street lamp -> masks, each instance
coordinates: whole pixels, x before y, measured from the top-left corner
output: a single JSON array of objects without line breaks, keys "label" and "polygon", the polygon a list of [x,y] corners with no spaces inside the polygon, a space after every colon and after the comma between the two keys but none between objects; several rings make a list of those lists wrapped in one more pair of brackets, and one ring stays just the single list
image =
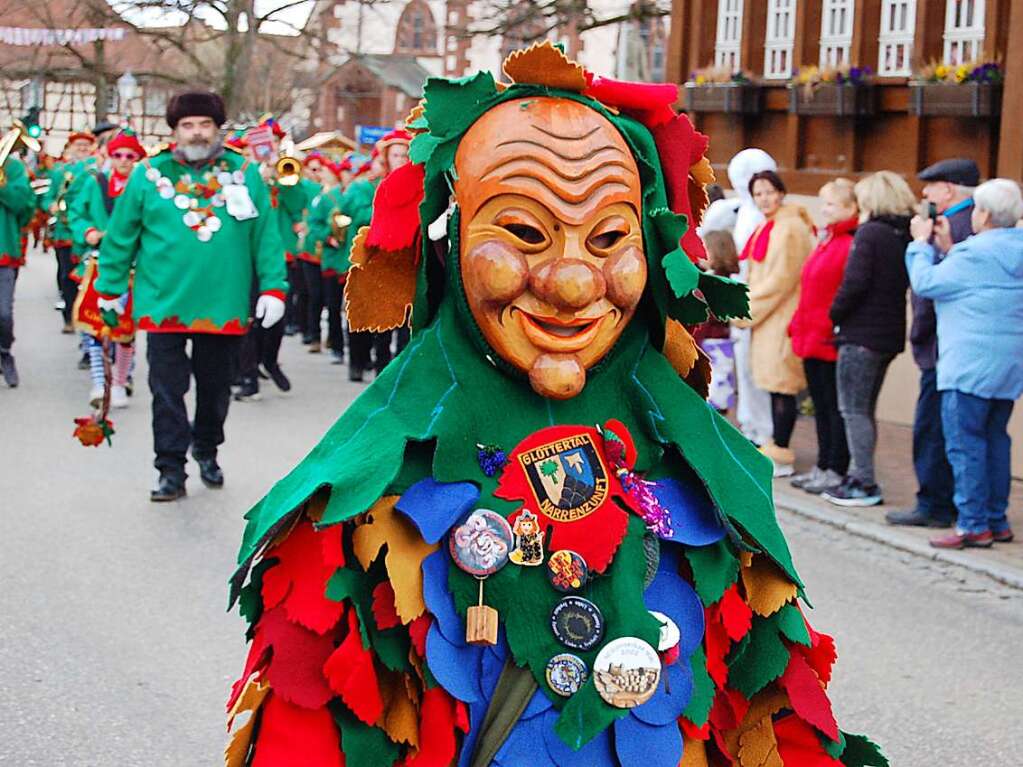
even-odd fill
[{"label": "street lamp", "polygon": [[116,82],[119,97],[124,115],[125,124],[131,126],[130,102],[135,98],[138,88],[138,81],[130,71],[126,71],[120,76]]}]

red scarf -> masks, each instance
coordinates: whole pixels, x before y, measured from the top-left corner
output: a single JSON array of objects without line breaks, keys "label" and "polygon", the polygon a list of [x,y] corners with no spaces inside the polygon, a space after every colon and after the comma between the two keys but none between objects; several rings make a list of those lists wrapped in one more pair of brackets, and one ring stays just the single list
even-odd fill
[{"label": "red scarf", "polygon": [[127,176],[122,176],[115,171],[111,171],[108,184],[108,192],[111,197],[117,197],[122,193],[126,185],[128,178]]},{"label": "red scarf", "polygon": [[761,224],[754,232],[747,241],[739,257],[741,261],[751,257],[753,260],[759,262],[763,261],[766,256],[770,238],[770,234],[774,224],[774,220],[770,219]]}]

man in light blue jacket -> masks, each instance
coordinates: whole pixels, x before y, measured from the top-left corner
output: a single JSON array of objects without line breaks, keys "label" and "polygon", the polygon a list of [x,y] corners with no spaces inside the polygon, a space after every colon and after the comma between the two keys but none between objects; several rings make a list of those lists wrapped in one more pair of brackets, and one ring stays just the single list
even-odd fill
[{"label": "man in light blue jacket", "polygon": [[971,222],[974,235],[950,248],[943,262],[934,264],[934,248],[951,244],[946,220],[915,217],[910,227],[914,240],[907,248],[906,263],[914,293],[934,301],[938,336],[937,387],[942,395],[942,418],[948,458],[953,470],[958,521],[953,533],[930,541],[937,548],[989,547],[995,542],[1010,542],[1013,537],[1006,515],[1010,486],[1010,438],[1006,430],[1015,400],[1023,394],[1023,230],[1015,226],[1023,214],[1023,196],[1017,183],[1007,179],[993,179],[976,188]]}]

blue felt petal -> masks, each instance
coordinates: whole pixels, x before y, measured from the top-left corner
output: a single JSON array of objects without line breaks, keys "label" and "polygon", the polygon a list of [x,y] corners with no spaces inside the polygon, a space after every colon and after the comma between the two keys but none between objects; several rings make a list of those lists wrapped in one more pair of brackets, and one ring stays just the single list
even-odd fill
[{"label": "blue felt petal", "polygon": [[470,730],[464,737],[457,767],[469,767],[478,735],[484,721],[489,704],[503,668],[508,651],[502,628],[498,644],[483,648],[481,664],[481,684],[482,697],[478,701],[468,704],[470,724]]},{"label": "blue felt petal", "polygon": [[440,631],[450,643],[460,646],[464,646],[465,629],[464,624],[454,605],[453,597],[448,587],[450,557],[445,549],[441,548],[424,559],[422,569],[424,577],[423,588],[424,599],[427,609],[435,618],[435,625],[439,625]]},{"label": "blue felt petal", "polygon": [[666,478],[654,482],[653,492],[662,506],[669,511],[672,521],[673,533],[669,540],[690,545],[701,546],[716,542],[724,536],[725,529],[716,512],[712,502],[705,490],[690,483],[683,484],[676,480]]},{"label": "blue felt petal", "polygon": [[483,695],[480,688],[482,648],[466,645],[459,647],[448,641],[439,630],[436,623],[432,623],[428,633],[426,644],[426,658],[429,669],[439,682],[451,695],[464,702],[473,702],[481,699]]},{"label": "blue felt petal", "polygon": [[679,645],[681,657],[688,658],[702,641],[705,627],[703,606],[692,587],[681,576],[660,567],[653,581],[644,593],[644,602],[648,609],[664,613],[676,623],[681,633],[681,639]]},{"label": "blue felt petal", "polygon": [[520,719],[526,719],[538,716],[551,709],[554,706],[542,688],[536,690],[520,717]]},{"label": "blue felt petal", "polygon": [[498,751],[493,762],[515,767],[557,767],[548,754],[544,744],[544,730],[548,728],[544,717],[534,717],[529,719],[521,719],[516,723],[507,739]]},{"label": "blue felt petal", "polygon": [[683,713],[692,695],[692,675],[687,660],[671,665],[667,670],[668,683],[666,686],[663,673],[657,690],[650,700],[632,710],[632,714],[645,723],[651,725],[665,725],[676,721]]},{"label": "blue felt petal", "polygon": [[437,543],[451,527],[458,523],[461,518],[473,510],[480,493],[476,485],[470,482],[440,483],[427,477],[409,488],[398,501],[395,507],[409,518],[418,528],[424,540],[431,544]]},{"label": "blue felt petal", "polygon": [[675,721],[663,726],[651,726],[630,715],[613,723],[615,749],[622,767],[677,767],[682,757],[683,743],[679,727]]},{"label": "blue felt petal", "polygon": [[544,732],[544,739],[548,755],[558,767],[619,767],[612,746],[610,727],[605,729],[575,752],[559,738],[554,728],[560,713],[552,708],[544,716],[545,725]]}]

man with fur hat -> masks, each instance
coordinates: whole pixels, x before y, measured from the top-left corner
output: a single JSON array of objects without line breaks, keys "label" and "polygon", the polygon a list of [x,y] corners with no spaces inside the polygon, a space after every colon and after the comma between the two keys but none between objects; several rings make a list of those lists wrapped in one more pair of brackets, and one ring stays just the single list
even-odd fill
[{"label": "man with fur hat", "polygon": [[[256,166],[234,152],[226,152],[219,131],[226,118],[223,102],[216,93],[192,91],[176,95],[167,106],[167,122],[173,130],[175,144],[138,164],[118,203],[100,247],[98,289],[100,309],[117,311],[134,267],[134,319],[137,328],[148,331],[147,355],[152,396],[155,463],[161,477],[151,493],[152,501],[172,501],[185,495],[186,457],[190,446],[205,486],[222,487],[224,476],[217,462],[217,448],[224,440],[223,426],[228,412],[233,361],[250,320],[250,288],[256,278],[260,294],[253,314],[267,328],[282,319],[287,285],[280,237],[271,214],[269,195]],[[192,376],[196,382],[196,411],[191,425],[184,400]]]}]

